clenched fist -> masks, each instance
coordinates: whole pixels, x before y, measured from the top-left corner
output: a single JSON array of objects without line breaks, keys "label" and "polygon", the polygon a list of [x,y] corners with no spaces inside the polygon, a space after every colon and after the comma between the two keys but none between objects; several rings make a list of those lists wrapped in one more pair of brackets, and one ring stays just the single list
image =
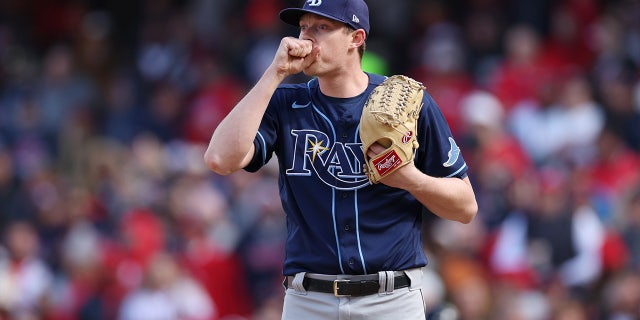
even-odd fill
[{"label": "clenched fist", "polygon": [[313,41],[290,37],[286,37],[282,39],[272,63],[281,74],[285,76],[298,73],[302,71],[314,62],[318,56],[319,51],[319,47],[314,45]]}]

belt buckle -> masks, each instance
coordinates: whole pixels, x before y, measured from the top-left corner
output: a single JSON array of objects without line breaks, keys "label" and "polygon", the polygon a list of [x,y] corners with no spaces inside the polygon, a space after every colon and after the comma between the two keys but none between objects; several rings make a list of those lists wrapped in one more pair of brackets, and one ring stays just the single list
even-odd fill
[{"label": "belt buckle", "polygon": [[349,280],[339,279],[333,281],[333,290],[334,296],[339,297],[344,297],[351,296],[348,294],[339,294],[339,288],[340,290],[339,283],[345,283],[349,282]]}]

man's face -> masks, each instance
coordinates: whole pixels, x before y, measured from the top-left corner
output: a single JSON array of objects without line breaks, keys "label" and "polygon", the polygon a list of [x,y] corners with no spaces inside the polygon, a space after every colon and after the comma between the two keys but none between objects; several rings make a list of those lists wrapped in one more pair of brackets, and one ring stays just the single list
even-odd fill
[{"label": "man's face", "polygon": [[311,76],[318,76],[335,71],[339,71],[349,61],[350,51],[352,56],[357,54],[357,48],[351,46],[353,39],[352,32],[348,32],[347,26],[341,22],[326,18],[313,14],[304,14],[300,20],[300,31],[299,38],[312,41],[314,47],[320,47],[320,51],[318,59],[304,70],[304,73]]}]

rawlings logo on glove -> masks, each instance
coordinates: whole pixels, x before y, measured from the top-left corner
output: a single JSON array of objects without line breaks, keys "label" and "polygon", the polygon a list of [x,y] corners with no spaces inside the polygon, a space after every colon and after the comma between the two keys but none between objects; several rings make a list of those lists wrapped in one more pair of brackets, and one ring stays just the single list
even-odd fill
[{"label": "rawlings logo on glove", "polygon": [[[371,183],[377,183],[384,177],[412,161],[415,155],[415,151],[419,145],[416,139],[417,122],[422,105],[422,101],[425,87],[420,83],[408,77],[400,75],[395,75],[388,78],[372,91],[364,107],[360,122],[360,137],[363,144],[365,159],[363,169]],[[372,158],[367,155],[368,148],[375,143],[382,145],[386,150]]]}]

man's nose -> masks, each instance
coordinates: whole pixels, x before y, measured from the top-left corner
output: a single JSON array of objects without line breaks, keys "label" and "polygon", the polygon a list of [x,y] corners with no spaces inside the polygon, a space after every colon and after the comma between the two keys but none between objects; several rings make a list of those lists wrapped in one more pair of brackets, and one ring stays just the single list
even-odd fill
[{"label": "man's nose", "polygon": [[313,33],[313,28],[307,28],[305,29],[300,31],[300,35],[299,38],[305,40],[309,40],[313,41],[313,37],[314,31]]}]

